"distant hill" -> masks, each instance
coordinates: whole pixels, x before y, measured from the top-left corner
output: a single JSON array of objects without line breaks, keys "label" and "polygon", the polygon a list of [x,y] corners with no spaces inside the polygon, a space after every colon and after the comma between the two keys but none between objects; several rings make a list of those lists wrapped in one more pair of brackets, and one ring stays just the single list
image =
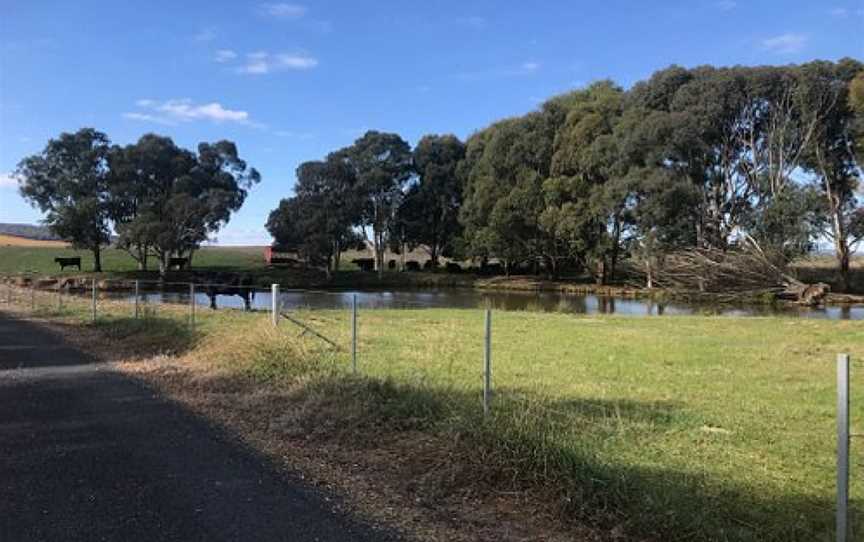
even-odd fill
[{"label": "distant hill", "polygon": [[0,234],[5,234],[35,240],[48,240],[55,241],[60,239],[50,231],[48,227],[44,226],[27,224],[0,223]]}]

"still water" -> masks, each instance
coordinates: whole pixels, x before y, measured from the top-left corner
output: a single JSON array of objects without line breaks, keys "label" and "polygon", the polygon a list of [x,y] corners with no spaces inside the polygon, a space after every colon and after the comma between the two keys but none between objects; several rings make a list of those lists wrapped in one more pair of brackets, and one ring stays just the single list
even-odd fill
[{"label": "still water", "polygon": [[[280,293],[280,300],[285,308],[349,309],[356,294],[359,309],[370,308],[401,309],[412,308],[481,308],[490,307],[497,310],[555,312],[582,314],[615,314],[637,316],[704,314],[736,316],[785,316],[830,319],[864,320],[864,306],[837,306],[818,308],[787,306],[778,307],[762,306],[723,306],[677,302],[660,303],[647,299],[631,299],[552,292],[483,291],[467,289],[441,289],[435,290],[353,291],[289,291]],[[189,303],[189,294],[177,292],[148,292],[140,294],[143,303]],[[218,295],[216,299],[218,308],[243,308],[243,302],[239,296]],[[252,302],[253,309],[269,310],[271,303],[271,293],[266,291],[257,291]],[[195,302],[202,309],[209,306],[209,299],[204,293],[197,293]]]}]

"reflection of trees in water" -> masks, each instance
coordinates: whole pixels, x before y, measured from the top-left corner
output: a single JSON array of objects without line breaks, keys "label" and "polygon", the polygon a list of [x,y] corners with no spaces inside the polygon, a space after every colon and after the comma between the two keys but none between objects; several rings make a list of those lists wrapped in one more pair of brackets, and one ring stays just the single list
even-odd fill
[{"label": "reflection of trees in water", "polygon": [[598,312],[605,314],[615,314],[615,299],[610,297],[598,297]]}]

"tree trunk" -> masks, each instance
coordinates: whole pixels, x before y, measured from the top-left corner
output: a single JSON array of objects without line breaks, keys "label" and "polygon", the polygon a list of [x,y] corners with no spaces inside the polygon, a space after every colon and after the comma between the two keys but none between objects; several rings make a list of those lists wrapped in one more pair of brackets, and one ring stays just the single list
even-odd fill
[{"label": "tree trunk", "polygon": [[98,273],[102,272],[101,257],[101,246],[97,244],[92,250],[94,258],[94,272]]},{"label": "tree trunk", "polygon": [[844,293],[849,293],[851,290],[850,263],[850,257],[848,247],[843,246],[844,250],[842,252],[838,251],[839,268],[840,272],[841,282]]}]

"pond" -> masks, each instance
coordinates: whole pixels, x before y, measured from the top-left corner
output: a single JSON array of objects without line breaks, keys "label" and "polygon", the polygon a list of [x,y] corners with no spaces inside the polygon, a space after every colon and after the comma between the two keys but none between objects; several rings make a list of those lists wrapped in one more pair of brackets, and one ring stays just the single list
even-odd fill
[{"label": "pond", "polygon": [[[450,288],[429,290],[355,291],[285,291],[280,294],[282,304],[287,308],[338,309],[350,309],[355,294],[359,309],[461,308],[474,309],[489,307],[496,310],[554,312],[581,314],[615,314],[637,316],[708,314],[735,316],[784,316],[829,319],[864,320],[864,306],[833,306],[816,308],[785,305],[777,307],[765,306],[739,306],[699,304],[682,302],[658,302],[654,300],[571,294],[554,292],[495,291]],[[142,303],[189,303],[189,294],[183,292],[141,292]],[[218,295],[216,300],[218,308],[243,308],[243,302],[239,296]],[[252,304],[254,309],[269,310],[271,303],[270,291],[256,291]],[[202,308],[209,306],[209,298],[203,293],[196,293],[196,304]],[[132,296],[121,294],[131,300]]]}]

